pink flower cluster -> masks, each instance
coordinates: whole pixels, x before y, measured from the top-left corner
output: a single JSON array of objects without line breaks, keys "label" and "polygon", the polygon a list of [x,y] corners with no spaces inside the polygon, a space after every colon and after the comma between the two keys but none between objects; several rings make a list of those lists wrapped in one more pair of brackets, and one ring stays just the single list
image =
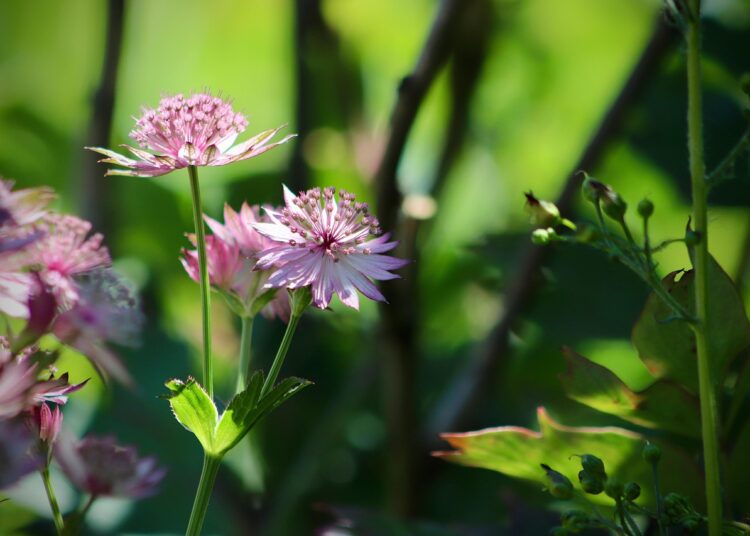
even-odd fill
[{"label": "pink flower cluster", "polygon": [[275,143],[268,143],[282,127],[265,131],[237,145],[233,145],[237,137],[247,126],[247,121],[243,115],[234,111],[228,102],[203,92],[186,97],[180,94],[163,98],[157,109],[145,109],[130,136],[138,142],[142,149],[123,145],[135,158],[131,158],[105,148],[87,148],[108,157],[100,161],[125,168],[108,170],[107,175],[121,175],[141,177],[155,177],[189,166],[219,166],[255,157],[291,139],[295,135],[290,135]]},{"label": "pink flower cluster", "polygon": [[[386,234],[381,234],[378,220],[370,214],[366,203],[357,202],[354,194],[342,190],[336,199],[334,188],[311,189],[296,196],[284,186],[285,206],[278,208],[264,207],[265,216],[259,216],[256,208],[243,205],[240,215],[226,206],[224,226],[206,216],[206,220],[214,235],[207,237],[207,253],[210,281],[217,289],[232,293],[244,303],[258,298],[265,289],[311,287],[313,305],[323,309],[328,307],[335,292],[346,306],[359,309],[358,292],[373,300],[386,301],[372,280],[385,280],[399,277],[390,272],[409,262],[382,254],[397,246]],[[197,251],[185,251],[183,265],[194,280],[198,280]],[[276,300],[271,305],[280,306]]]},{"label": "pink flower cluster", "polygon": [[[59,375],[55,365],[59,353],[44,351],[37,345],[41,337],[49,334],[88,357],[101,374],[129,384],[130,378],[120,360],[107,346],[105,342],[132,343],[137,337],[141,322],[136,301],[131,291],[115,273],[108,269],[110,257],[100,234],[91,234],[91,224],[74,216],[57,214],[48,210],[47,205],[54,196],[48,188],[13,190],[13,182],[0,180],[0,314],[26,321],[20,333],[0,337],[0,476],[0,487],[10,486],[27,473],[44,467],[48,464],[63,421],[62,406],[67,403],[69,394],[82,388],[87,383],[70,384],[67,373]],[[164,474],[151,465],[138,473],[146,488]],[[95,493],[100,491],[82,487],[84,491]]]}]

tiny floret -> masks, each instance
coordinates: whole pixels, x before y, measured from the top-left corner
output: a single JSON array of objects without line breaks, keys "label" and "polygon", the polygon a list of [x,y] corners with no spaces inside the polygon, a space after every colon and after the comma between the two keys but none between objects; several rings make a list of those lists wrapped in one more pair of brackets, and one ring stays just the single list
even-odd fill
[{"label": "tiny floret", "polygon": [[219,166],[254,157],[291,139],[294,134],[274,143],[268,143],[282,127],[265,131],[237,145],[233,145],[238,135],[246,129],[248,122],[242,114],[234,111],[229,102],[206,93],[199,93],[186,97],[181,94],[163,98],[157,109],[144,109],[143,114],[137,121],[129,136],[139,143],[141,149],[123,145],[135,158],[127,157],[109,149],[93,147],[87,148],[108,157],[100,161],[115,165],[125,169],[110,169],[106,175],[121,175],[141,177],[155,177],[189,166]]}]

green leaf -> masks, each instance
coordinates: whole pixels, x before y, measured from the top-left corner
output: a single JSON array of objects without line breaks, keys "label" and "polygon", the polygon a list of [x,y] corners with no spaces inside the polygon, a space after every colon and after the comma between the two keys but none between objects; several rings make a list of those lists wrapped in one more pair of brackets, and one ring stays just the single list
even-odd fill
[{"label": "green leaf", "polygon": [[170,391],[166,396],[171,406],[173,412],[178,422],[195,435],[207,453],[212,453],[214,432],[218,419],[218,412],[213,402],[204,389],[192,378],[188,378],[187,383],[177,379],[172,379],[165,384]]},{"label": "green leaf", "polygon": [[[694,393],[698,391],[697,370],[693,331],[687,323],[677,321],[665,322],[671,315],[671,311],[653,293],[648,299],[640,318],[634,327],[632,339],[643,362],[655,377],[670,379],[683,385]],[[709,264],[709,286],[711,309],[708,326],[711,357],[720,381],[724,378],[733,361],[750,343],[750,327],[742,301],[733,282],[713,258]],[[693,296],[693,270],[684,273],[678,280],[679,272],[672,272],[663,279],[663,283],[672,296],[690,311],[694,311]]]},{"label": "green leaf", "polygon": [[[433,453],[448,461],[468,466],[490,469],[512,477],[536,483],[542,488],[547,484],[545,472],[540,467],[540,463],[547,464],[577,484],[581,461],[571,455],[593,454],[603,460],[608,474],[625,482],[634,481],[639,483],[643,490],[643,504],[647,504],[653,499],[650,468],[640,457],[645,440],[641,435],[621,428],[567,427],[552,420],[543,408],[538,408],[539,432],[515,426],[492,428],[473,432],[444,434],[440,435],[457,451]],[[702,487],[699,469],[691,459],[683,453],[667,445],[662,444],[663,454],[659,472],[664,478],[664,489],[674,490],[696,499],[702,496]],[[591,501],[608,504],[612,501],[602,495],[586,495]]]},{"label": "green leaf", "polygon": [[568,363],[568,371],[560,377],[567,396],[599,411],[617,416],[625,420],[644,427],[664,430],[697,438],[701,436],[699,400],[680,386],[662,379],[641,391],[633,391],[612,372],[607,368],[593,362],[569,348],[564,348],[563,353]]},{"label": "green leaf", "polygon": [[234,447],[255,424],[274,409],[313,382],[298,378],[287,378],[283,380],[262,399],[258,401],[263,382],[263,374],[257,370],[251,377],[245,390],[234,397],[227,408],[221,416],[215,433],[213,446],[215,454],[222,455]]}]

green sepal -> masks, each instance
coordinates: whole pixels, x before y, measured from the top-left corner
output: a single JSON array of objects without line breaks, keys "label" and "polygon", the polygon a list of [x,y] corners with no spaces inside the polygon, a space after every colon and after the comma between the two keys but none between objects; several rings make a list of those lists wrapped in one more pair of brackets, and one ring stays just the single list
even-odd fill
[{"label": "green sepal", "polygon": [[263,385],[263,374],[257,370],[251,377],[245,390],[235,396],[221,416],[214,437],[214,454],[222,455],[232,449],[250,430],[256,423],[284,402],[312,383],[307,380],[295,377],[287,378],[278,383],[266,396],[259,400],[259,396]]},{"label": "green sepal", "polygon": [[170,392],[164,396],[169,402],[176,420],[194,434],[206,453],[213,453],[213,439],[218,420],[218,412],[213,402],[205,390],[190,376],[186,383],[178,379],[172,379],[165,384]]}]

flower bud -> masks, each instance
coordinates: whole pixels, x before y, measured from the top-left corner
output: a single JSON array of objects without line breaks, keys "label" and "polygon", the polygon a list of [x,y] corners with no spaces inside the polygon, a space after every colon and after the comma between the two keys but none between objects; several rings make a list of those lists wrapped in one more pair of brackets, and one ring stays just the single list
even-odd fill
[{"label": "flower bud", "polygon": [[643,459],[650,464],[654,464],[659,462],[661,457],[662,451],[657,445],[647,442],[643,449],[642,454]]},{"label": "flower bud", "polygon": [[607,480],[605,487],[605,491],[606,495],[616,500],[618,500],[623,496],[624,488],[623,484],[619,480],[611,478]]},{"label": "flower bud", "polygon": [[582,184],[582,191],[585,199],[593,203],[597,203],[601,196],[602,189],[605,185],[589,176],[589,175],[584,172],[585,178]]},{"label": "flower bud", "polygon": [[630,482],[625,485],[623,495],[626,500],[633,501],[637,499],[640,496],[641,490],[640,486],[634,482]]},{"label": "flower bud", "polygon": [[637,210],[640,216],[645,219],[651,217],[654,211],[654,204],[648,199],[642,199],[638,205]]},{"label": "flower bud", "polygon": [[530,190],[529,192],[524,194],[526,197],[526,203],[525,207],[530,216],[530,221],[532,225],[537,225],[543,227],[550,227],[559,224],[561,219],[559,210],[556,205],[550,202],[537,199]]},{"label": "flower bud", "polygon": [[623,219],[627,209],[627,204],[618,193],[608,187],[609,191],[607,194],[602,196],[602,208],[605,214],[614,220],[619,221]]},{"label": "flower bud", "polygon": [[50,410],[48,404],[42,403],[40,410],[40,431],[39,433],[40,439],[50,445],[54,443],[59,433],[63,419],[63,415],[58,405],[55,405],[54,410]]},{"label": "flower bud", "polygon": [[585,472],[597,474],[606,475],[604,465],[601,459],[593,455],[589,454],[585,454],[580,456],[581,460],[581,466]]},{"label": "flower bud", "polygon": [[701,242],[701,234],[691,229],[688,229],[685,234],[685,244],[689,247],[693,247],[697,245]]},{"label": "flower bud", "polygon": [[532,232],[531,236],[531,240],[533,244],[538,245],[547,245],[551,241],[551,237],[548,229],[537,229]]},{"label": "flower bud", "polygon": [[558,499],[567,500],[573,497],[573,486],[570,480],[562,474],[552,469],[547,464],[541,464],[541,466],[545,471],[549,484],[547,488],[551,495]]},{"label": "flower bud", "polygon": [[600,493],[604,490],[604,484],[607,476],[602,477],[602,476],[590,473],[584,470],[581,470],[578,475],[581,487],[585,493],[596,495]]}]

